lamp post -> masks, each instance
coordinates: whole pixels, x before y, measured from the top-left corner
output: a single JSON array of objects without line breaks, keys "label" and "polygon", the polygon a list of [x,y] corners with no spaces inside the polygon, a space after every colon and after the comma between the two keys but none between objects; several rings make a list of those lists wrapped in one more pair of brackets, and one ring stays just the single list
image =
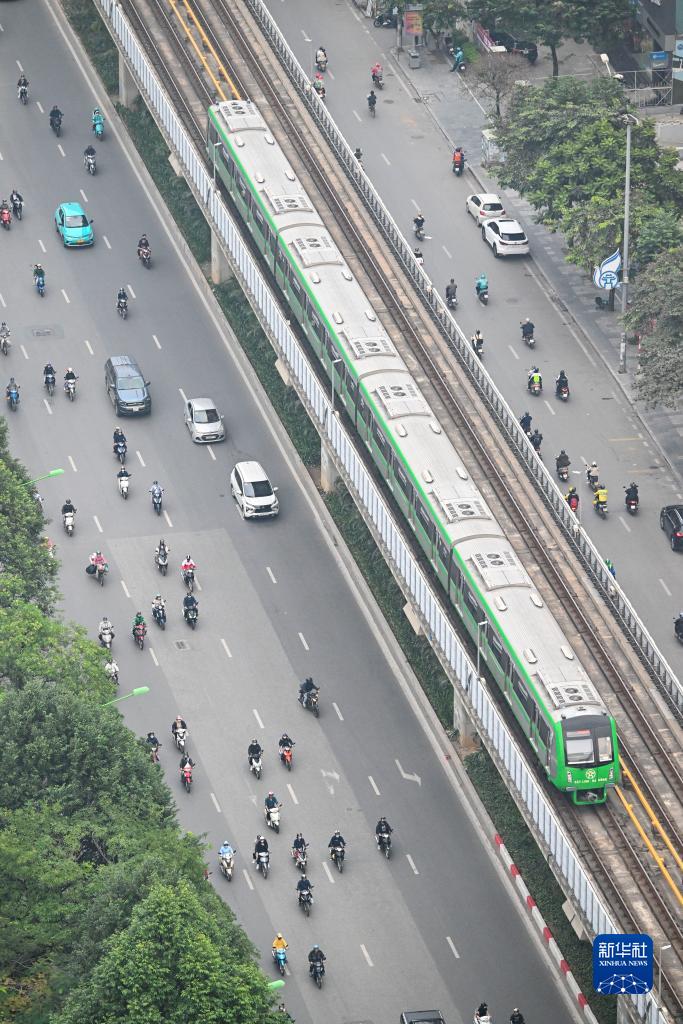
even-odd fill
[{"label": "lamp post", "polygon": [[632,125],[641,123],[635,115],[626,112],[621,115],[621,119],[626,128],[626,157],[625,180],[624,215],[624,230],[622,283],[621,306],[622,316],[627,312],[627,302],[629,278],[629,241],[630,219],[630,190],[631,168],[631,133]]},{"label": "lamp post", "polygon": [[102,706],[109,706],[118,703],[131,697],[135,697],[149,693],[150,688],[147,686],[140,686],[142,687],[137,687],[128,693],[118,697],[101,705]]},{"label": "lamp post", "polygon": [[657,999],[658,1003],[661,1005],[662,975],[662,967],[663,969],[662,961],[664,952],[671,948],[671,944],[666,944],[659,947],[659,965],[658,976]]},{"label": "lamp post", "polygon": [[64,468],[57,468],[50,471],[46,474],[40,476],[29,481],[33,484],[46,479],[59,476],[64,474]]}]

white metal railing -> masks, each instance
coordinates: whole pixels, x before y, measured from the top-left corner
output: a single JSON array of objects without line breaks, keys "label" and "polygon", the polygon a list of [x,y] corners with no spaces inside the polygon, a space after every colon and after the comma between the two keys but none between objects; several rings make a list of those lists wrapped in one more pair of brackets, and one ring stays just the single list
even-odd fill
[{"label": "white metal railing", "polygon": [[[96,0],[151,113],[172,145],[195,195],[203,198],[205,214],[248,294],[321,436],[325,436],[342,476],[362,508],[378,543],[419,616],[442,662],[446,664],[479,726],[487,748],[505,768],[509,787],[524,807],[557,866],[568,890],[593,934],[618,930],[527,762],[481,680],[460,641],[443,604],[443,598],[422,571],[382,495],[366,469],[352,437],[332,413],[328,388],[322,386],[280,309],[277,296],[270,289],[212,179],[204,155],[195,148],[120,6],[113,0]],[[512,413],[485,373],[479,383],[492,408],[499,413],[530,468],[541,481],[548,501],[563,515],[565,502],[523,435]],[[474,376],[483,375],[481,366],[445,308],[438,304],[433,307]],[[394,223],[385,215],[387,230],[394,236],[397,250],[406,249],[406,265],[425,292],[430,284],[416,266]],[[637,1010],[652,1024],[666,1024],[655,1001],[650,995],[637,997]],[[349,165],[367,199],[373,189],[340,136],[351,161]],[[302,88],[309,84],[280,36],[278,48],[285,47]],[[260,23],[268,14],[258,0],[247,0],[253,10],[260,8]],[[591,544],[597,577],[602,560]],[[327,117],[326,134],[339,133]],[[279,32],[271,22],[268,35]],[[313,96],[310,103],[321,106]]]}]

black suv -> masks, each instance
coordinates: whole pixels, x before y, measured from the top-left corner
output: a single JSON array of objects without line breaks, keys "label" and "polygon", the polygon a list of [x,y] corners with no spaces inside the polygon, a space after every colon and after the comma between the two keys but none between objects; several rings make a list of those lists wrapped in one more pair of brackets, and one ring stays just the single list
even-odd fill
[{"label": "black suv", "polygon": [[504,46],[507,52],[525,57],[530,64],[534,64],[538,57],[538,52],[537,45],[534,43],[518,39],[506,32],[493,29],[489,31],[490,38],[498,45]]},{"label": "black suv", "polygon": [[665,532],[669,539],[672,550],[675,551],[683,548],[683,505],[678,504],[662,507],[660,514],[660,526]]},{"label": "black suv", "polygon": [[118,415],[144,415],[151,412],[151,397],[149,392],[150,382],[146,381],[135,359],[130,355],[111,356],[105,363],[105,386],[109,397]]}]

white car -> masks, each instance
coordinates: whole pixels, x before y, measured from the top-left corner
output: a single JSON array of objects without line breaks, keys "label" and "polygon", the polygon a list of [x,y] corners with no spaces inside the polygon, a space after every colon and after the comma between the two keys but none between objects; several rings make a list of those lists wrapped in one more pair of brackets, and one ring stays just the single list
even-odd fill
[{"label": "white car", "polygon": [[480,224],[488,218],[499,218],[505,216],[505,210],[500,197],[496,194],[474,194],[467,197],[466,202],[466,210],[473,218],[476,222]]},{"label": "white car", "polygon": [[271,517],[279,515],[279,502],[276,494],[277,488],[272,486],[265,471],[257,461],[245,461],[236,464],[231,474],[230,481],[231,492],[241,514],[244,519]]},{"label": "white car", "polygon": [[515,220],[508,218],[489,219],[482,224],[481,231],[483,240],[491,246],[495,257],[511,255],[529,255],[529,244],[528,239],[521,225]]},{"label": "white car", "polygon": [[219,414],[213,401],[207,398],[194,398],[187,401],[185,407],[184,420],[194,443],[210,443],[225,440],[225,430],[223,422],[223,417]]}]

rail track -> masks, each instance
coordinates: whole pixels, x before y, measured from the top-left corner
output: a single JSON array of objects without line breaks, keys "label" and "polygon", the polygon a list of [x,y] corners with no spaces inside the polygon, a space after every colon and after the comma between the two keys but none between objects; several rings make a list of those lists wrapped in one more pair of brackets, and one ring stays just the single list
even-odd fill
[{"label": "rail track", "polygon": [[589,585],[571,550],[559,536],[520,460],[507,458],[506,442],[488,415],[457,352],[450,349],[429,312],[410,288],[405,270],[380,241],[375,224],[316,127],[312,113],[317,99],[304,100],[293,88],[245,5],[218,0],[136,0],[135,9],[128,0],[123,5],[198,147],[204,144],[207,105],[221,99],[223,90],[251,98],[264,110],[274,137],[287,151],[293,166],[326,220],[337,245],[362,283],[393,340],[446,429],[454,433],[478,485],[597,686],[618,724],[629,792],[622,788],[601,808],[575,808],[558,793],[551,793],[555,808],[571,830],[577,848],[623,930],[651,933],[657,947],[672,945],[662,972],[665,1001],[676,1017],[683,1015],[683,935],[679,886],[683,875],[683,763],[681,731],[654,688],[636,653],[626,645],[601,597]]}]

